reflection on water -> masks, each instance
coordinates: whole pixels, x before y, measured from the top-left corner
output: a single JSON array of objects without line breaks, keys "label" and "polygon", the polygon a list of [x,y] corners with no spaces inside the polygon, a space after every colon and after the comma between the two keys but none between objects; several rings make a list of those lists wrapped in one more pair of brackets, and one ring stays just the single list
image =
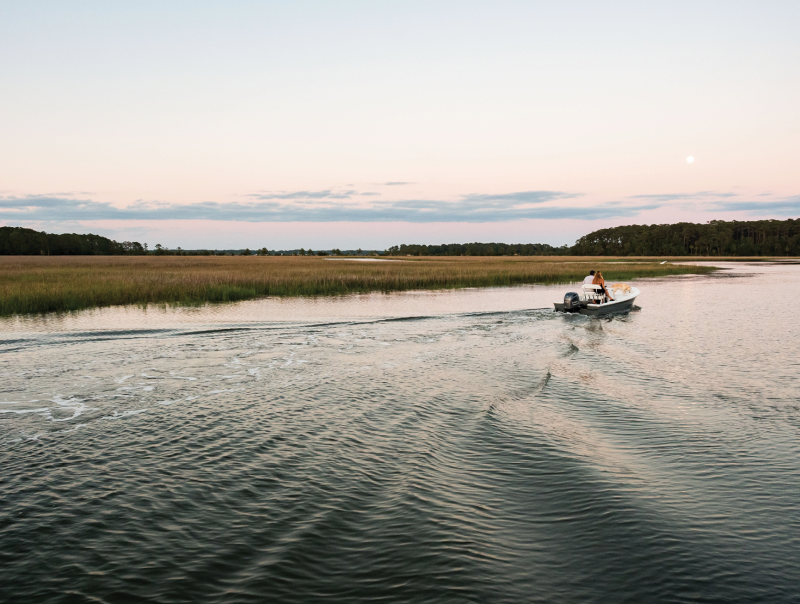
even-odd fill
[{"label": "reflection on water", "polygon": [[362,262],[406,262],[402,260],[379,258],[357,258],[337,257],[332,258],[324,258],[324,260],[329,261]]},{"label": "reflection on water", "polygon": [[23,316],[0,320],[3,331],[16,333],[147,328],[174,328],[194,325],[245,324],[276,322],[302,322],[427,316],[457,313],[509,311],[537,308],[552,308],[552,303],[562,297],[566,286],[549,286],[537,285],[494,288],[472,288],[452,290],[396,292],[388,294],[378,293],[332,296],[282,298],[278,297],[232,303],[208,304],[196,307],[159,305],[115,307],[75,312],[33,316]]},{"label": "reflection on water", "polygon": [[558,315],[548,309],[569,287],[526,287],[249,302],[193,309],[125,308],[4,321],[0,349],[0,460],[4,469],[0,494],[0,601],[302,602],[311,601],[569,602],[798,602],[800,527],[800,440],[800,332],[785,303],[800,295],[800,266],[735,264],[723,274],[640,281],[640,311],[608,319]]}]

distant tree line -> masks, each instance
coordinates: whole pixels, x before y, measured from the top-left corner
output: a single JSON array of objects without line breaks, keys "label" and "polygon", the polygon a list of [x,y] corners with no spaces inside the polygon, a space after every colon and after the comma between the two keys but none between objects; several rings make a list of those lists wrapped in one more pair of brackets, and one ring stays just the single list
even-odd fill
[{"label": "distant tree line", "polygon": [[[595,231],[582,237],[572,246],[556,247],[546,244],[468,243],[464,244],[412,245],[404,244],[388,248],[382,255],[405,256],[553,256],[562,255],[599,256],[682,256],[691,255],[714,256],[800,256],[800,219],[783,220],[737,221],[711,221],[705,224],[688,223],[621,226]],[[264,247],[254,252],[230,250],[226,251],[168,249],[158,243],[152,251],[144,243],[126,241],[121,243],[95,234],[50,234],[20,227],[0,227],[0,255],[254,255],[361,256],[373,252],[329,250],[315,252],[311,250],[271,251]]]},{"label": "distant tree line", "polygon": [[783,220],[737,221],[711,221],[705,224],[687,223],[656,225],[633,225],[616,227],[595,231],[582,237],[572,246],[555,247],[545,244],[518,244],[482,243],[427,245],[401,245],[388,248],[385,255],[416,256],[545,256],[566,255],[589,256],[686,256],[691,255],[716,256],[800,256],[800,219]]},{"label": "distant tree line", "polygon": [[556,247],[546,244],[515,244],[493,243],[477,243],[429,245],[410,245],[404,244],[387,248],[385,255],[416,256],[511,256],[515,255],[526,256],[559,255],[565,255],[569,253],[569,246]]},{"label": "distant tree line", "polygon": [[[210,256],[215,255],[215,251],[209,250],[183,250],[180,246],[172,250],[160,244],[156,244],[156,245],[151,252],[145,252],[153,255],[190,256]],[[227,255],[224,253],[217,253],[217,255]],[[147,244],[144,244],[145,250],[147,249]]]},{"label": "distant tree line", "polygon": [[570,255],[663,256],[703,255],[708,256],[795,256],[800,255],[800,219],[783,220],[733,221],[711,221],[705,224],[685,223],[657,225],[632,225],[599,230],[582,237],[570,249]]},{"label": "distant tree line", "polygon": [[92,234],[50,234],[20,227],[0,227],[0,255],[108,255],[141,254],[146,253],[146,248],[137,242],[127,242],[119,243],[108,238]]}]

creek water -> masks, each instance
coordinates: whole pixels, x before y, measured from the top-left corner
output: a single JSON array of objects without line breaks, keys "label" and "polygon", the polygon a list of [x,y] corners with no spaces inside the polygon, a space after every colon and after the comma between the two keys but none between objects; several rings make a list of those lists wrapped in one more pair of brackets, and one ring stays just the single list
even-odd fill
[{"label": "creek water", "polygon": [[638,307],[628,315],[599,319],[550,311],[569,286],[504,288],[250,302],[192,309],[124,308],[0,321],[0,601],[17,602],[800,602],[800,329],[792,306],[800,296],[800,265],[736,263],[713,275],[641,280]]}]

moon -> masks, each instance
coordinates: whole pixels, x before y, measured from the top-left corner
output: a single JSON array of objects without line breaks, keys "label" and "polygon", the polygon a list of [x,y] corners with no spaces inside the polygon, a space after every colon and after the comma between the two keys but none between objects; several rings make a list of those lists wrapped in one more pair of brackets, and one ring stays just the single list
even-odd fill
[{"label": "moon", "polygon": [[692,163],[694,162],[694,157],[692,156],[688,156],[686,159],[687,163],[691,164]]}]

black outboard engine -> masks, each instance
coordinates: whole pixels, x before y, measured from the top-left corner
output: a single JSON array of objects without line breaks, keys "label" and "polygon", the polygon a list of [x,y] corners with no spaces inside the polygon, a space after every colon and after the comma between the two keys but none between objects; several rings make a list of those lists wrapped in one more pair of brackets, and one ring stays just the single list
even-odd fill
[{"label": "black outboard engine", "polygon": [[570,292],[565,295],[564,300],[564,310],[567,312],[578,312],[581,307],[581,302],[578,293]]}]

